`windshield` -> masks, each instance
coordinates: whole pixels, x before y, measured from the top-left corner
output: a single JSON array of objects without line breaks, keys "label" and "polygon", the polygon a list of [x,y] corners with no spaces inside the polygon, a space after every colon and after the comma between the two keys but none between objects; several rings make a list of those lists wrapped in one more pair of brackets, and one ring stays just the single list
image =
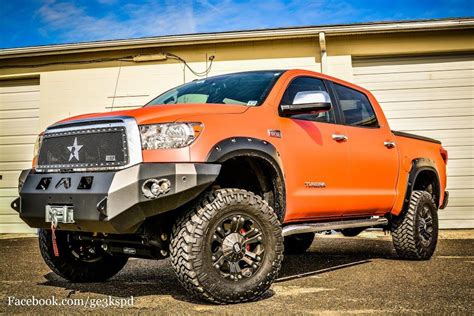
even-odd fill
[{"label": "windshield", "polygon": [[194,81],[174,88],[162,94],[154,99],[145,106],[150,106],[168,104],[198,103],[201,104],[209,103],[226,104],[236,104],[252,106],[256,106],[262,104],[268,94],[276,81],[283,72],[281,71],[255,71],[251,72],[247,72],[222,75]]}]

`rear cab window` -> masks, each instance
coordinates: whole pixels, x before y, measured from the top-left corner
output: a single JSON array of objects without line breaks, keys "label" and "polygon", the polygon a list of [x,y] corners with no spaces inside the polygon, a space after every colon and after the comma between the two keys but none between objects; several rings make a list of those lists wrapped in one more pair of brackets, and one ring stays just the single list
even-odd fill
[{"label": "rear cab window", "polygon": [[334,90],[339,102],[340,108],[342,112],[345,125],[357,127],[378,128],[379,126],[375,112],[367,96],[361,92],[348,87],[333,83]]}]

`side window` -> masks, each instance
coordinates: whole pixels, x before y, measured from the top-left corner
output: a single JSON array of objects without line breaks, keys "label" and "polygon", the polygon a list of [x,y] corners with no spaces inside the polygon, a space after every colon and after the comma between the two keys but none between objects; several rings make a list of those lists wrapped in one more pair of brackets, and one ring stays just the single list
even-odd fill
[{"label": "side window", "polygon": [[[302,92],[319,91],[323,91],[327,92],[324,82],[320,79],[309,77],[299,77],[294,79],[287,88],[284,94],[282,99],[281,104],[293,104],[294,99],[297,93]],[[295,119],[309,120],[311,121],[329,123],[335,123],[334,108],[329,111],[317,114],[303,114],[293,115],[292,118]]]},{"label": "side window", "polygon": [[339,101],[346,125],[355,126],[376,128],[379,127],[374,111],[366,95],[353,89],[334,83],[335,91]]}]

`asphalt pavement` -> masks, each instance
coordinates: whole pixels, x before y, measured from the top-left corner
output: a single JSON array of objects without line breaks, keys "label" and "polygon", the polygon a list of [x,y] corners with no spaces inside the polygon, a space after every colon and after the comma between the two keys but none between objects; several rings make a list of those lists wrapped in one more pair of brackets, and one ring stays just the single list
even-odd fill
[{"label": "asphalt pavement", "polygon": [[158,261],[132,259],[120,273],[105,283],[80,284],[70,283],[51,272],[40,256],[36,239],[31,237],[15,238],[0,237],[0,313],[72,313],[76,314],[117,312],[175,314],[289,314],[387,314],[440,313],[473,314],[474,278],[474,231],[444,233],[434,257],[428,261],[405,261],[397,259],[391,243],[391,237],[376,232],[364,233],[359,237],[349,238],[340,235],[318,236],[307,254],[286,257],[278,280],[260,301],[236,305],[218,306],[199,301],[192,297],[179,285],[168,260]]}]

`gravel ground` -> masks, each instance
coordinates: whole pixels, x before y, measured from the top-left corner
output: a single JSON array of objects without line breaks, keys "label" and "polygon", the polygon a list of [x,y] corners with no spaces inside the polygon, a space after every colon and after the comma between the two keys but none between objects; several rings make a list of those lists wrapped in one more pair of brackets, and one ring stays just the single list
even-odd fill
[{"label": "gravel ground", "polygon": [[[79,284],[70,283],[53,274],[43,262],[39,252],[36,239],[31,237],[17,238],[0,237],[0,313],[104,313],[109,312],[183,314],[315,314],[326,313],[331,314],[358,313],[363,314],[378,313],[382,314],[443,313],[473,314],[474,280],[473,276],[474,260],[474,231],[445,233],[439,243],[436,255],[430,261],[398,261],[391,244],[391,238],[378,233],[365,233],[355,238],[345,238],[340,235],[318,236],[307,254],[286,257],[278,280],[260,301],[237,305],[217,306],[196,300],[187,294],[178,284],[168,260],[156,261],[132,259],[117,276],[105,283]],[[65,298],[64,304],[73,303],[80,306],[14,306],[22,299],[32,299],[33,295],[37,300],[56,299],[58,303]],[[123,299],[123,304],[130,303],[133,295],[133,306],[103,306],[118,298]]]}]

